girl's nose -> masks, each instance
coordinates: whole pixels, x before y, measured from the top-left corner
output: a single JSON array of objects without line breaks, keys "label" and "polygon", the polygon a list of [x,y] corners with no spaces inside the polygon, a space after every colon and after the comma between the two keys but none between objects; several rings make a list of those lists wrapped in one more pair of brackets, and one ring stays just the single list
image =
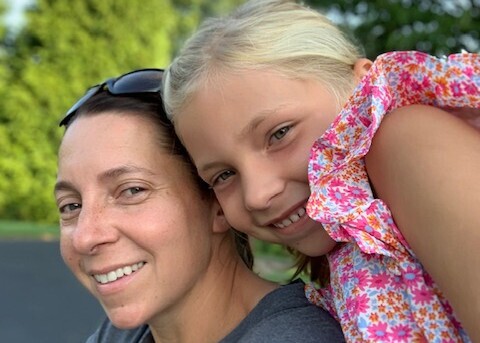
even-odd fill
[{"label": "girl's nose", "polygon": [[252,168],[248,173],[244,173],[242,180],[242,184],[244,199],[244,204],[247,210],[252,211],[264,210],[270,207],[273,199],[284,191],[285,183],[280,173],[274,170],[275,168],[264,168]]}]

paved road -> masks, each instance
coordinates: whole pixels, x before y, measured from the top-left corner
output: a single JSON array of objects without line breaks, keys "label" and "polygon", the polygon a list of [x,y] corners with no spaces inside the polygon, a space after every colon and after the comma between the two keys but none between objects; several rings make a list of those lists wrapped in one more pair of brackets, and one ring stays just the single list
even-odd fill
[{"label": "paved road", "polygon": [[88,335],[94,331],[103,316],[103,311],[96,301],[76,280],[61,260],[59,252],[58,242],[20,242],[0,241],[0,343],[77,343],[84,342]]}]

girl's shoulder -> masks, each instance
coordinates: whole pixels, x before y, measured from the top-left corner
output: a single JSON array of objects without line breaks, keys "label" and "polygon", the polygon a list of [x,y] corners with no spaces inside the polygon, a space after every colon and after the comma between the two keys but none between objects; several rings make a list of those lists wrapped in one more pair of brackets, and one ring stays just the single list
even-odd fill
[{"label": "girl's shoulder", "polygon": [[442,70],[437,67],[442,64],[446,65],[451,64],[461,67],[463,66],[476,68],[480,68],[480,54],[476,53],[471,53],[464,51],[457,53],[438,57],[424,52],[412,50],[408,50],[406,51],[392,51],[381,54],[375,59],[374,64],[379,65],[379,64],[386,65],[396,65],[401,66],[414,64],[419,66],[424,65],[428,68],[434,67],[437,72]]}]

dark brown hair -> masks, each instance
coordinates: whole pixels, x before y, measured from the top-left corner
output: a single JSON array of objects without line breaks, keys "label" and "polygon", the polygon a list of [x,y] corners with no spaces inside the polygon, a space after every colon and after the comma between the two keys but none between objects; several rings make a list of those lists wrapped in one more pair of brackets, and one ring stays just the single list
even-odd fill
[{"label": "dark brown hair", "polygon": [[[175,133],[173,125],[167,118],[165,113],[160,95],[155,93],[143,93],[123,95],[112,95],[106,90],[100,92],[89,99],[78,109],[74,115],[66,125],[66,131],[70,126],[78,117],[88,115],[94,115],[109,111],[120,113],[135,115],[139,115],[148,119],[157,126],[157,136],[159,140],[159,144],[161,148],[171,152],[172,155],[178,156],[188,169],[200,192],[204,199],[213,199],[214,193],[202,179],[198,175],[189,155]],[[233,230],[236,249],[245,264],[251,269],[254,261],[252,252],[248,237],[246,234]]]}]

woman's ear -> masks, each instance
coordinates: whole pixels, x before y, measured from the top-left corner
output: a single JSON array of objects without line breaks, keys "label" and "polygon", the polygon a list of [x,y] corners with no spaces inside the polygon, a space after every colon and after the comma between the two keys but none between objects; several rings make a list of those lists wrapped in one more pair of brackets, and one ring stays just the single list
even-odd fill
[{"label": "woman's ear", "polygon": [[214,233],[222,233],[227,231],[231,229],[231,225],[230,225],[225,217],[223,210],[216,199],[214,200],[213,201],[212,207],[213,223],[213,228],[212,228]]},{"label": "woman's ear", "polygon": [[367,74],[373,63],[371,60],[364,58],[359,58],[355,63],[353,67],[353,71],[356,83],[360,82],[363,76]]}]

